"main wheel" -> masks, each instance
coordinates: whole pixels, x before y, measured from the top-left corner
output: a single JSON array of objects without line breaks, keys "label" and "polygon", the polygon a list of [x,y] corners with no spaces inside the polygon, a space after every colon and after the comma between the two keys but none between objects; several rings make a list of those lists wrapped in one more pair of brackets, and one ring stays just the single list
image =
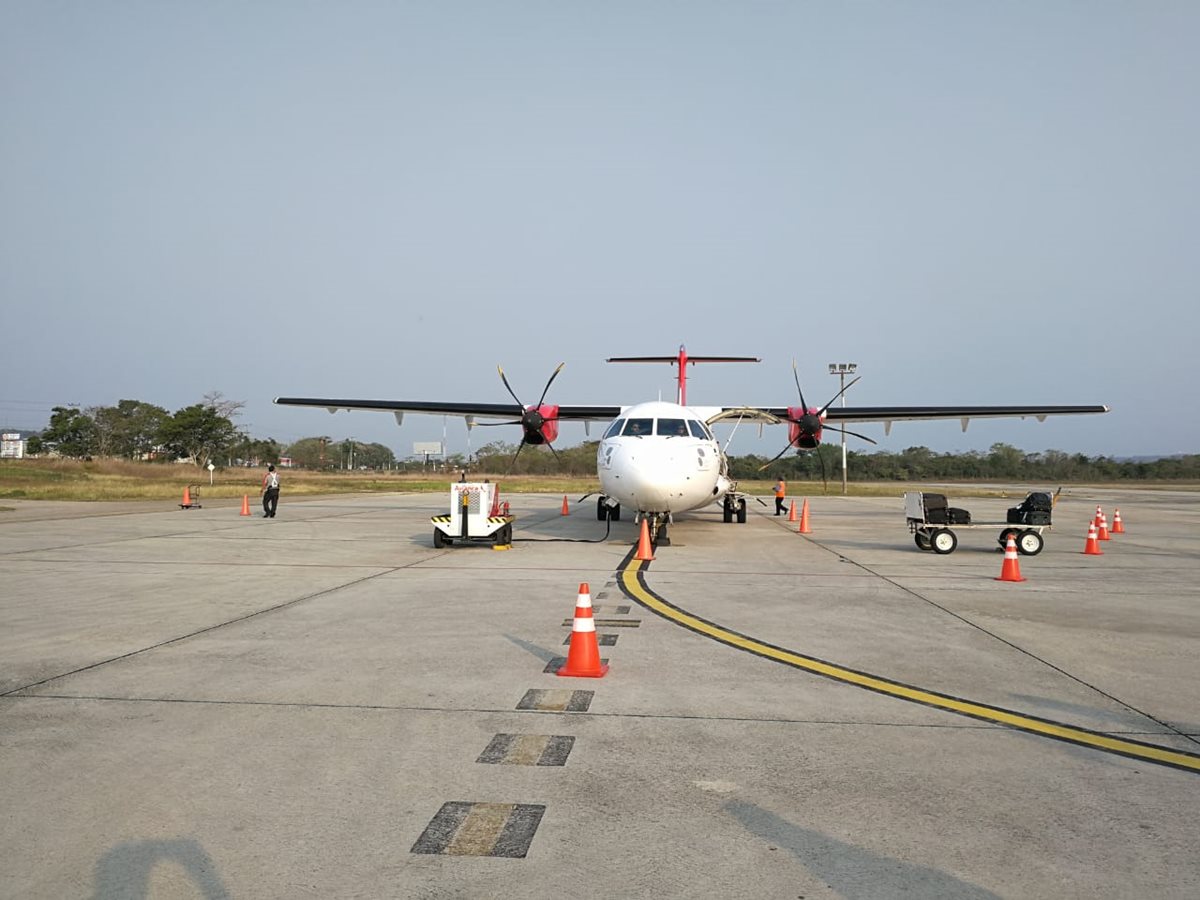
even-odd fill
[{"label": "main wheel", "polygon": [[602,497],[597,499],[597,517],[598,521],[604,521],[610,517],[609,512],[609,508]]},{"label": "main wheel", "polygon": [[931,544],[929,534],[923,531],[916,531],[914,534],[914,541],[918,549],[925,551],[931,550]]},{"label": "main wheel", "polygon": [[1026,530],[1020,533],[1016,539],[1017,549],[1021,554],[1031,556],[1037,555],[1043,548],[1044,544],[1044,540],[1038,531]]},{"label": "main wheel", "polygon": [[736,511],[737,523],[744,524],[747,520],[747,509],[745,498],[738,500]]},{"label": "main wheel", "polygon": [[614,521],[621,521],[621,506],[618,504],[610,508],[611,510],[608,516]]},{"label": "main wheel", "polygon": [[723,505],[723,522],[727,524],[733,522],[734,510],[732,503],[727,500]]},{"label": "main wheel", "polygon": [[953,531],[945,528],[934,530],[930,536],[931,549],[937,554],[944,555],[951,553],[956,549],[957,543],[957,537]]}]

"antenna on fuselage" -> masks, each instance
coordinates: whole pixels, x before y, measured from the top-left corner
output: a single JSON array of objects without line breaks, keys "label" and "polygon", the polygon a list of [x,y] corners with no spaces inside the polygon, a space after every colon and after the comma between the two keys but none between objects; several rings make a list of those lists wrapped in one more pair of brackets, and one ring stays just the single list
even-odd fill
[{"label": "antenna on fuselage", "polygon": [[605,360],[610,363],[663,363],[674,364],[678,366],[678,404],[686,407],[686,368],[688,364],[707,363],[720,363],[739,362],[754,363],[761,362],[760,358],[736,356],[688,356],[685,347],[681,345],[677,356],[616,357]]}]

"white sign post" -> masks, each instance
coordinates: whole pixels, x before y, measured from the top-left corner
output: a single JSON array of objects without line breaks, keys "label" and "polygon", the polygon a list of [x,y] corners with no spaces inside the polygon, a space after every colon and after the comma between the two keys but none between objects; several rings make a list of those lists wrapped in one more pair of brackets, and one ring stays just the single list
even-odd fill
[{"label": "white sign post", "polygon": [[210,487],[213,483],[213,471],[215,470],[215,466],[210,460],[207,466],[210,476]]}]

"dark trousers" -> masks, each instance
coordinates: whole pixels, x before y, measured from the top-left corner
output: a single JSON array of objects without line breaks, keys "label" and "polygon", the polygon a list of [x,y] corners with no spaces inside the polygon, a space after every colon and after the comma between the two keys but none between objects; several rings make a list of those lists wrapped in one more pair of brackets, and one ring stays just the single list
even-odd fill
[{"label": "dark trousers", "polygon": [[786,510],[784,504],[784,497],[776,496],[775,500],[776,506],[776,510],[775,515],[780,515],[787,511]]},{"label": "dark trousers", "polygon": [[279,494],[279,488],[269,488],[264,491],[263,498],[263,508],[265,517],[275,517]]}]

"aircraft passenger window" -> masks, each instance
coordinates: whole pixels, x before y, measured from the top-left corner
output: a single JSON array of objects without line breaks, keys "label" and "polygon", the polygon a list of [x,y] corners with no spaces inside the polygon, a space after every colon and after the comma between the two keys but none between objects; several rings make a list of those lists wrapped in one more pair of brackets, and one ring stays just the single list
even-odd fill
[{"label": "aircraft passenger window", "polygon": [[628,436],[648,436],[652,434],[653,419],[649,418],[631,418],[627,422],[623,430],[622,434]]},{"label": "aircraft passenger window", "polygon": [[605,433],[603,437],[606,439],[614,436],[620,433],[625,423],[625,419],[618,419],[612,423],[612,424]]},{"label": "aircraft passenger window", "polygon": [[687,436],[687,427],[684,419],[676,418],[663,418],[657,420],[657,434],[661,436]]},{"label": "aircraft passenger window", "polygon": [[697,420],[688,420],[688,425],[693,436],[703,440],[712,440],[711,434],[707,434],[702,424]]}]

